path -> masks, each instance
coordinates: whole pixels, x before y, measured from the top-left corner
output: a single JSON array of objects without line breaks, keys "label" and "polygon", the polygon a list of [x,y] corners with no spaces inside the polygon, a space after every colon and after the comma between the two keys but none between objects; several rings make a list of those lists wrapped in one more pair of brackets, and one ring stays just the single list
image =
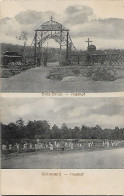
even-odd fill
[{"label": "path", "polygon": [[101,151],[83,152],[79,152],[64,154],[43,154],[42,152],[38,154],[32,154],[28,155],[27,152],[24,156],[20,155],[6,160],[4,159],[2,162],[3,168],[28,169],[77,169],[119,169],[124,169],[124,147],[119,149],[105,150]]}]

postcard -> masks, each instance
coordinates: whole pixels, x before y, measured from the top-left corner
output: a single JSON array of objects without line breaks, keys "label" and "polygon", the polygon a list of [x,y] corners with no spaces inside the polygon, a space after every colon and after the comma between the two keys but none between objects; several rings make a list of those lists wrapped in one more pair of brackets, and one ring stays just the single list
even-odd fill
[{"label": "postcard", "polygon": [[124,35],[124,0],[87,0],[80,0],[76,1],[72,0],[15,0],[6,1],[6,0],[1,3],[1,65],[1,80],[2,84],[1,88],[2,92],[17,92],[21,93],[48,92],[58,92],[62,93],[83,92],[89,93],[106,92],[124,92]]},{"label": "postcard", "polygon": [[1,92],[0,97],[1,115],[0,114],[1,125],[1,195],[54,195],[63,195],[67,196],[74,195],[104,196],[109,195],[120,196],[124,195],[124,188],[123,184],[124,174],[124,83],[124,0],[12,0],[3,0],[1,3],[0,24],[1,72]]}]

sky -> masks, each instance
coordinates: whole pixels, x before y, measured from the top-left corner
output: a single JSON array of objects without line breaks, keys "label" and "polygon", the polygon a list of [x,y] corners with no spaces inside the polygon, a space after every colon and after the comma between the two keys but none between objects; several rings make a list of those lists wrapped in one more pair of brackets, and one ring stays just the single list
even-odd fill
[{"label": "sky", "polygon": [[29,120],[45,120],[49,121],[51,126],[55,124],[61,127],[62,124],[65,123],[70,127],[80,126],[81,127],[82,125],[93,126],[99,125],[103,128],[113,128],[117,126],[120,127],[124,127],[124,122],[123,118],[124,114],[124,98],[117,98],[119,97],[114,98],[110,97],[106,98],[88,98],[72,97],[74,98],[66,97],[62,97],[64,98],[58,97],[51,97],[31,98],[27,97],[23,98],[15,97],[17,98],[7,98],[3,97],[1,101],[1,112],[2,114],[1,119],[2,123],[3,123],[7,124],[11,122],[15,122],[20,118],[21,118],[25,121],[25,125]]},{"label": "sky", "polygon": [[[115,49],[121,48],[124,49],[124,1],[122,0],[75,0],[34,0],[18,0],[16,1],[12,0],[8,1],[4,0],[1,4],[1,42],[11,43],[16,44],[22,44],[23,41],[16,39],[20,34],[20,32],[25,31],[28,33],[28,45],[30,45],[33,39],[34,35],[34,29],[38,27],[43,23],[49,20],[51,15],[53,16],[54,20],[61,23],[70,30],[70,34],[74,44],[77,49],[87,50],[87,44],[85,41],[89,37],[94,42],[92,43],[96,45],[97,49],[106,49],[110,48]],[[47,44],[52,47],[58,47],[57,43],[51,42]]]}]

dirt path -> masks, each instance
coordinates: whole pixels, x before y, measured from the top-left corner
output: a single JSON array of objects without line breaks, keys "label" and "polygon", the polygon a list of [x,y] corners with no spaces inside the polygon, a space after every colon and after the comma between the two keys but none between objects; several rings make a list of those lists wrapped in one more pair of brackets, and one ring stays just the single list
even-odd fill
[{"label": "dirt path", "polygon": [[19,74],[9,78],[2,78],[1,81],[2,84],[1,87],[2,92],[61,92],[65,93],[70,92],[68,93],[75,92],[117,92],[124,91],[124,87],[123,82],[124,84],[124,79],[120,79],[115,81],[110,82],[104,81],[94,81],[96,82],[90,81],[83,81],[85,82],[76,81],[70,82],[72,81],[54,81],[46,78],[49,74],[49,72],[52,66],[54,66],[53,67],[57,65],[57,63],[51,63],[47,66],[49,67],[41,67],[33,68],[29,70],[24,71]]},{"label": "dirt path", "polygon": [[24,169],[73,169],[120,169],[124,169],[124,148],[119,148],[121,149],[104,150],[101,152],[102,151],[82,152],[63,154],[41,154],[43,153],[35,154],[29,154],[31,155],[26,154],[22,156],[17,156],[13,158],[5,159],[2,162],[2,168]]},{"label": "dirt path", "polygon": [[2,81],[2,91],[7,92],[38,92],[45,91],[46,86],[48,90],[50,90],[51,82],[53,86],[54,85],[54,81],[53,81],[46,79],[47,74],[48,75],[51,68],[51,66],[47,66],[49,67],[38,67],[27,70],[21,73],[9,78],[3,78]]}]

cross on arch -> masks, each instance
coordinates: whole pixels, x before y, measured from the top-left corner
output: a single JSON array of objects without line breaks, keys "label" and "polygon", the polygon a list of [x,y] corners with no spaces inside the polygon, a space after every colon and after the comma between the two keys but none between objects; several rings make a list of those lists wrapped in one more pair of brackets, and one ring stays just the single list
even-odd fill
[{"label": "cross on arch", "polygon": [[88,46],[89,48],[89,43],[94,41],[90,41],[89,37],[87,41],[84,42],[88,42]]}]

